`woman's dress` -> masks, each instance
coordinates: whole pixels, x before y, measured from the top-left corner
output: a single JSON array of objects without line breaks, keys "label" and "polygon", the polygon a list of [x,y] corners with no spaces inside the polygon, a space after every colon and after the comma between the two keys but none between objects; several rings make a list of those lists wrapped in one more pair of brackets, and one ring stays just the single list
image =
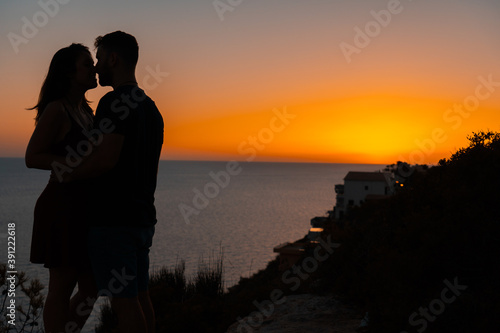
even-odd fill
[{"label": "woman's dress", "polygon": [[[83,181],[64,183],[49,181],[36,203],[34,213],[34,222],[32,236],[30,259],[31,263],[40,263],[49,268],[74,266],[79,269],[87,269],[89,265],[87,250],[87,241],[88,223],[86,215],[88,209],[90,192]],[[71,128],[62,141],[52,146],[51,152],[56,155],[70,157],[75,164],[81,159],[82,148],[87,147],[88,138],[84,135],[84,131],[67,110],[71,123]]]}]

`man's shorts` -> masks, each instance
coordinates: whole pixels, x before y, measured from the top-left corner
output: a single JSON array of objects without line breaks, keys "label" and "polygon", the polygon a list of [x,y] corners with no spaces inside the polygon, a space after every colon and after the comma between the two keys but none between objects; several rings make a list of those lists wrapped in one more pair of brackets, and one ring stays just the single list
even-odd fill
[{"label": "man's shorts", "polygon": [[154,226],[142,228],[138,227],[127,227],[119,226],[117,227],[92,227],[89,232],[88,242],[89,248],[89,255],[93,270],[94,276],[99,291],[98,296],[106,296],[128,298],[136,297],[139,292],[148,290],[149,274],[149,250],[152,244],[152,240],[155,230]]}]

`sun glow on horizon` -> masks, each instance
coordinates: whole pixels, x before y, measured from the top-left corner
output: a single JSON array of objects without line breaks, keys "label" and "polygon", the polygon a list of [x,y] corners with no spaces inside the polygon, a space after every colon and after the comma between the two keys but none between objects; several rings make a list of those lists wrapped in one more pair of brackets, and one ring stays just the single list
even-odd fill
[{"label": "sun glow on horizon", "polygon": [[[428,128],[442,128],[445,133],[449,125],[443,119],[443,114],[451,102],[442,100],[392,96],[362,96],[319,105],[287,107],[287,112],[295,117],[283,130],[259,139],[259,133],[269,131],[269,122],[274,116],[272,111],[265,111],[200,119],[185,120],[166,128],[166,142],[167,146],[186,151],[201,149],[218,154],[234,156],[238,159],[245,159],[250,157],[238,151],[238,147],[246,142],[249,148],[253,147],[256,160],[265,159],[271,156],[284,159],[295,159],[301,161],[382,163],[393,162],[419,148],[418,144],[432,135]],[[425,163],[434,163],[450,150],[450,144],[456,144],[456,141],[449,140],[441,145],[436,145],[432,152],[426,151]],[[196,135],[186,135],[186,133],[196,133]],[[450,129],[448,137],[452,138]],[[252,137],[255,142],[251,145]]]}]

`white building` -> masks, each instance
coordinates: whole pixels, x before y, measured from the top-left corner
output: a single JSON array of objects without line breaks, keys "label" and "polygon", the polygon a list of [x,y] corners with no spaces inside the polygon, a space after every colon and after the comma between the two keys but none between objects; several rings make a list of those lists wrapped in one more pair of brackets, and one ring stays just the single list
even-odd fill
[{"label": "white building", "polygon": [[367,196],[373,199],[375,198],[388,196],[394,193],[394,188],[390,173],[376,172],[349,172],[344,179],[344,185],[340,184],[335,186],[336,195],[335,218],[341,218],[349,209],[351,207],[360,205],[367,200]]}]

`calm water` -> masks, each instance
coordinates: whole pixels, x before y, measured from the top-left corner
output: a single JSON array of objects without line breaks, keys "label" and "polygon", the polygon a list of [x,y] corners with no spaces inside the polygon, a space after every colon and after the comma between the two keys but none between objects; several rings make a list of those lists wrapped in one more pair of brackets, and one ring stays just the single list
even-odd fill
[{"label": "calm water", "polygon": [[[265,267],[268,261],[274,258],[273,247],[281,243],[302,238],[308,231],[312,217],[325,215],[335,204],[334,185],[340,183],[348,171],[374,171],[382,169],[385,165],[272,163],[240,163],[236,166],[223,162],[205,162],[161,161],[156,194],[156,203],[158,222],[151,254],[151,269],[163,266],[173,267],[179,260],[185,260],[187,275],[192,275],[196,270],[201,259],[208,260],[223,251],[226,287],[237,284],[240,277],[246,277]],[[16,222],[16,251],[17,269],[26,271],[31,277],[37,277],[45,283],[49,280],[47,272],[42,266],[28,263],[34,205],[48,180],[48,171],[34,170],[25,168],[23,159],[0,158],[0,225],[1,261],[6,261],[7,246],[6,241],[7,223]],[[225,171],[232,167],[233,176]],[[95,322],[95,310],[92,317]]]}]

